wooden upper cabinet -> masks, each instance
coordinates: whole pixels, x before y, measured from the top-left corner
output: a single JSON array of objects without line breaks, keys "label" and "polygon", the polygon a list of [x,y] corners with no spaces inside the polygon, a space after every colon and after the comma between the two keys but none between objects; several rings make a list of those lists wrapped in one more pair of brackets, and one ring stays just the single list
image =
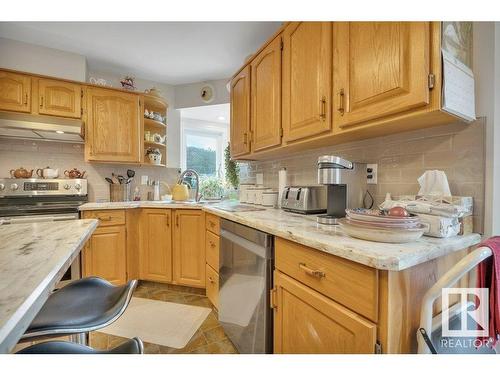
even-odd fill
[{"label": "wooden upper cabinet", "polygon": [[281,145],[282,128],[281,123],[281,48],[282,42],[281,35],[275,39],[259,53],[251,63],[251,91],[252,95],[251,106],[251,130],[252,134],[251,147],[253,152]]},{"label": "wooden upper cabinet", "polygon": [[82,89],[81,85],[62,81],[46,79],[38,79],[38,113],[42,114],[62,117],[79,118],[81,117],[82,99]]},{"label": "wooden upper cabinet", "polygon": [[3,71],[0,71],[0,110],[20,112],[31,112],[31,76]]},{"label": "wooden upper cabinet", "polygon": [[292,22],[285,29],[283,33],[283,119],[284,141],[289,142],[299,140],[327,132],[331,130],[331,103],[332,61],[332,22]]},{"label": "wooden upper cabinet", "polygon": [[87,114],[86,157],[89,161],[140,162],[141,157],[140,146],[142,141],[140,127],[142,114],[140,110],[139,95],[105,89],[92,87],[87,89]]},{"label": "wooden upper cabinet", "polygon": [[140,216],[140,224],[141,228],[140,233],[141,240],[140,255],[140,273],[141,279],[162,282],[172,282],[172,214],[171,210],[163,209],[142,209]]},{"label": "wooden upper cabinet", "polygon": [[101,227],[97,228],[87,243],[83,251],[83,277],[96,276],[101,277],[117,285],[124,284],[126,281],[126,233],[124,225],[115,226]]},{"label": "wooden upper cabinet", "polygon": [[205,284],[205,221],[204,212],[200,210],[175,210],[174,243],[174,271],[173,276],[175,283],[190,286],[204,288]]},{"label": "wooden upper cabinet", "polygon": [[274,280],[276,292],[274,315],[274,353],[297,354],[362,354],[374,353],[376,341],[376,325],[328,298],[276,270]]},{"label": "wooden upper cabinet", "polygon": [[230,100],[231,104],[230,143],[231,156],[234,157],[244,155],[250,152],[250,74],[250,66],[247,65],[239,74],[232,79],[231,84]]},{"label": "wooden upper cabinet", "polygon": [[334,120],[335,128],[340,128],[415,108],[429,103],[429,91],[428,78],[430,66],[430,22],[339,22],[334,24],[333,35],[334,99]]}]

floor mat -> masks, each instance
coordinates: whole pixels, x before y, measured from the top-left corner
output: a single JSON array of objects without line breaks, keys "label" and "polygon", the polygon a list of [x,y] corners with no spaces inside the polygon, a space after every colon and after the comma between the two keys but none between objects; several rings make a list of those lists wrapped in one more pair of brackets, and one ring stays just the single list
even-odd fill
[{"label": "floor mat", "polygon": [[186,346],[189,341],[207,317],[211,311],[209,308],[174,303],[133,297],[124,314],[115,322],[109,326],[98,331],[109,334],[129,338],[138,337],[143,341],[173,348],[180,349]]}]

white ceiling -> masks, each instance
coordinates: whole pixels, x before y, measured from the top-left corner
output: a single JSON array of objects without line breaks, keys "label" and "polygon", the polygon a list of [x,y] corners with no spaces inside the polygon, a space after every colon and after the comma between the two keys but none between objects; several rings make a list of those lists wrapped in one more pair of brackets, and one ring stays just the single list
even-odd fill
[{"label": "white ceiling", "polygon": [[281,22],[0,22],[0,37],[8,38],[80,54],[87,57],[89,70],[96,70],[117,72],[168,84],[183,84],[218,79],[228,78],[243,64],[245,57],[256,51],[265,40],[280,26]]},{"label": "white ceiling", "polygon": [[184,118],[194,119],[206,121],[214,123],[229,124],[230,108],[230,103],[224,104],[212,105],[189,108],[185,108],[181,109],[181,117]]}]

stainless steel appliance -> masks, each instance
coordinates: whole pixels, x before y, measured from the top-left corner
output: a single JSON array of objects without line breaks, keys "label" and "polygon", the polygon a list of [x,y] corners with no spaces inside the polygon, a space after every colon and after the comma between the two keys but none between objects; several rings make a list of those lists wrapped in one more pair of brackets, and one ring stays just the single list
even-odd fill
[{"label": "stainless steel appliance", "polygon": [[317,219],[318,223],[327,224],[337,224],[337,220],[345,216],[345,212],[346,208],[352,208],[363,207],[363,197],[367,189],[366,174],[366,164],[362,163],[355,163],[336,156],[327,155],[318,158],[318,183],[327,186],[327,210],[325,215],[320,215]]},{"label": "stainless steel appliance", "polygon": [[272,353],[273,344],[272,339],[273,334],[272,313],[270,306],[270,292],[272,285],[272,272],[274,265],[274,257],[273,236],[268,234],[225,219],[221,219],[219,274],[219,320],[226,334],[241,353]]},{"label": "stainless steel appliance", "polygon": [[[0,179],[0,225],[49,221],[75,220],[79,218],[78,206],[88,201],[87,184],[87,179],[40,179],[36,178],[22,179],[6,178],[8,179]],[[59,287],[72,280],[80,278],[80,261],[79,256],[63,277]]]},{"label": "stainless steel appliance", "polygon": [[327,204],[326,190],[324,186],[286,186],[282,193],[281,206],[282,210],[305,214],[313,214],[326,212]]}]

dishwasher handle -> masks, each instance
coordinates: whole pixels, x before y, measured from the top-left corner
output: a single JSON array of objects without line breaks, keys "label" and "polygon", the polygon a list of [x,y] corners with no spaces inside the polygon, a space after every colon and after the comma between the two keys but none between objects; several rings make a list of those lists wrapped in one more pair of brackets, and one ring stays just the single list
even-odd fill
[{"label": "dishwasher handle", "polygon": [[220,250],[225,251],[224,240],[229,241],[235,244],[256,255],[261,258],[268,259],[272,258],[271,247],[262,246],[237,235],[231,232],[224,229],[220,229],[220,234],[222,245]]}]

